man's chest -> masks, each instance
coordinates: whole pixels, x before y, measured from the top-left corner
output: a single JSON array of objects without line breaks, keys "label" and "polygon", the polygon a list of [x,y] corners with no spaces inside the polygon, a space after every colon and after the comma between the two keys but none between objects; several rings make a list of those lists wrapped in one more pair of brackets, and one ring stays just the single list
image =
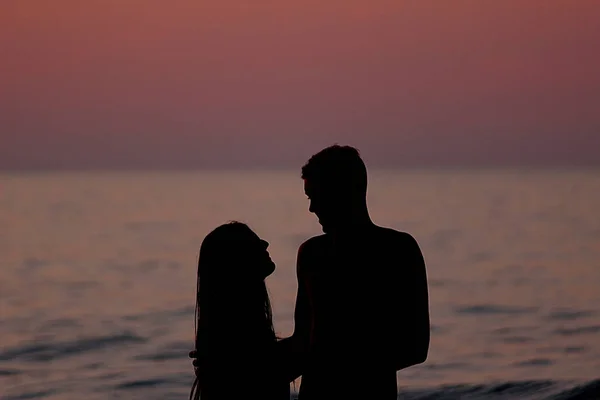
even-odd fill
[{"label": "man's chest", "polygon": [[400,266],[392,260],[396,259],[389,250],[373,245],[368,246],[359,246],[331,247],[324,249],[319,258],[312,263],[311,268],[306,280],[309,298],[315,319],[324,323],[333,322],[342,319],[350,319],[354,315],[362,315],[372,312],[388,303],[390,297],[394,296],[396,291],[400,290],[399,277]]}]

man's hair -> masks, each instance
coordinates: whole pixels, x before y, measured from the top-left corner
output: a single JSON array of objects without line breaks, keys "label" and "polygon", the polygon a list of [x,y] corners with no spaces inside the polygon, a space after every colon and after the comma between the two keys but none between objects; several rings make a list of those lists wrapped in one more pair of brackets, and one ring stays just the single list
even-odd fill
[{"label": "man's hair", "polygon": [[358,150],[350,146],[342,146],[335,144],[324,149],[313,155],[302,168],[302,178],[311,181],[344,191],[351,191],[357,194],[362,194],[366,195],[367,189],[367,170]]}]

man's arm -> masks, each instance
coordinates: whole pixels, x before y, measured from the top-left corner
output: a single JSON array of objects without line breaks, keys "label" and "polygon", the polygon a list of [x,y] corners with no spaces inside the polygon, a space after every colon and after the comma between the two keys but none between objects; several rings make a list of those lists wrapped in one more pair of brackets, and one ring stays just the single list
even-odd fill
[{"label": "man's arm", "polygon": [[401,340],[394,342],[399,345],[395,347],[394,362],[396,371],[418,364],[422,363],[427,359],[430,341],[429,297],[425,262],[421,251],[415,239],[406,233],[405,244],[403,248],[403,252],[400,256],[401,260],[398,266],[401,272],[399,296],[396,296],[397,309],[400,314],[400,318],[395,325],[397,330],[397,337]]},{"label": "man's arm", "polygon": [[286,370],[285,374],[290,382],[302,375],[305,356],[307,352],[310,339],[311,321],[311,314],[307,286],[306,261],[307,251],[304,243],[299,249],[297,257],[296,273],[297,281],[297,291],[294,314],[294,331],[292,336],[280,340],[277,344],[279,357]]}]

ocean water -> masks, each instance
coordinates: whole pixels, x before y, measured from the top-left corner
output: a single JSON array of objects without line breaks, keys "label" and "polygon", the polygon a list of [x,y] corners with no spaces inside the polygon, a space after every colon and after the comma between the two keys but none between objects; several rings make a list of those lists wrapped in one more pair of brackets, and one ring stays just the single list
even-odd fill
[{"label": "ocean water", "polygon": [[[270,251],[278,270],[267,280],[273,303],[276,330],[284,337],[293,331],[292,313],[295,294],[295,255],[300,242],[320,232],[316,218],[309,213],[298,171],[217,171],[209,172],[155,172],[3,173],[0,178],[0,399],[187,399],[194,373],[187,355],[193,344],[196,259],[201,240],[215,226],[232,219],[244,221],[271,244]],[[600,170],[491,170],[411,171],[372,170],[368,200],[374,222],[412,233],[422,247],[428,270],[432,332],[430,354],[427,362],[398,373],[400,399],[600,399]],[[340,382],[340,399],[353,383]]]}]

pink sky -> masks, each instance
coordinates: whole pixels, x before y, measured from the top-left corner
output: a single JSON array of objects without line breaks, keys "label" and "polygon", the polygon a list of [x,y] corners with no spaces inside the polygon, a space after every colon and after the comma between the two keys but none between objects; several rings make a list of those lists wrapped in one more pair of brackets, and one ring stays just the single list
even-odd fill
[{"label": "pink sky", "polygon": [[593,0],[440,1],[356,0],[251,1],[241,0],[3,0],[0,15],[0,168],[70,168],[299,166],[315,151],[334,142],[356,145],[371,165],[528,164],[600,164],[600,2]]}]

